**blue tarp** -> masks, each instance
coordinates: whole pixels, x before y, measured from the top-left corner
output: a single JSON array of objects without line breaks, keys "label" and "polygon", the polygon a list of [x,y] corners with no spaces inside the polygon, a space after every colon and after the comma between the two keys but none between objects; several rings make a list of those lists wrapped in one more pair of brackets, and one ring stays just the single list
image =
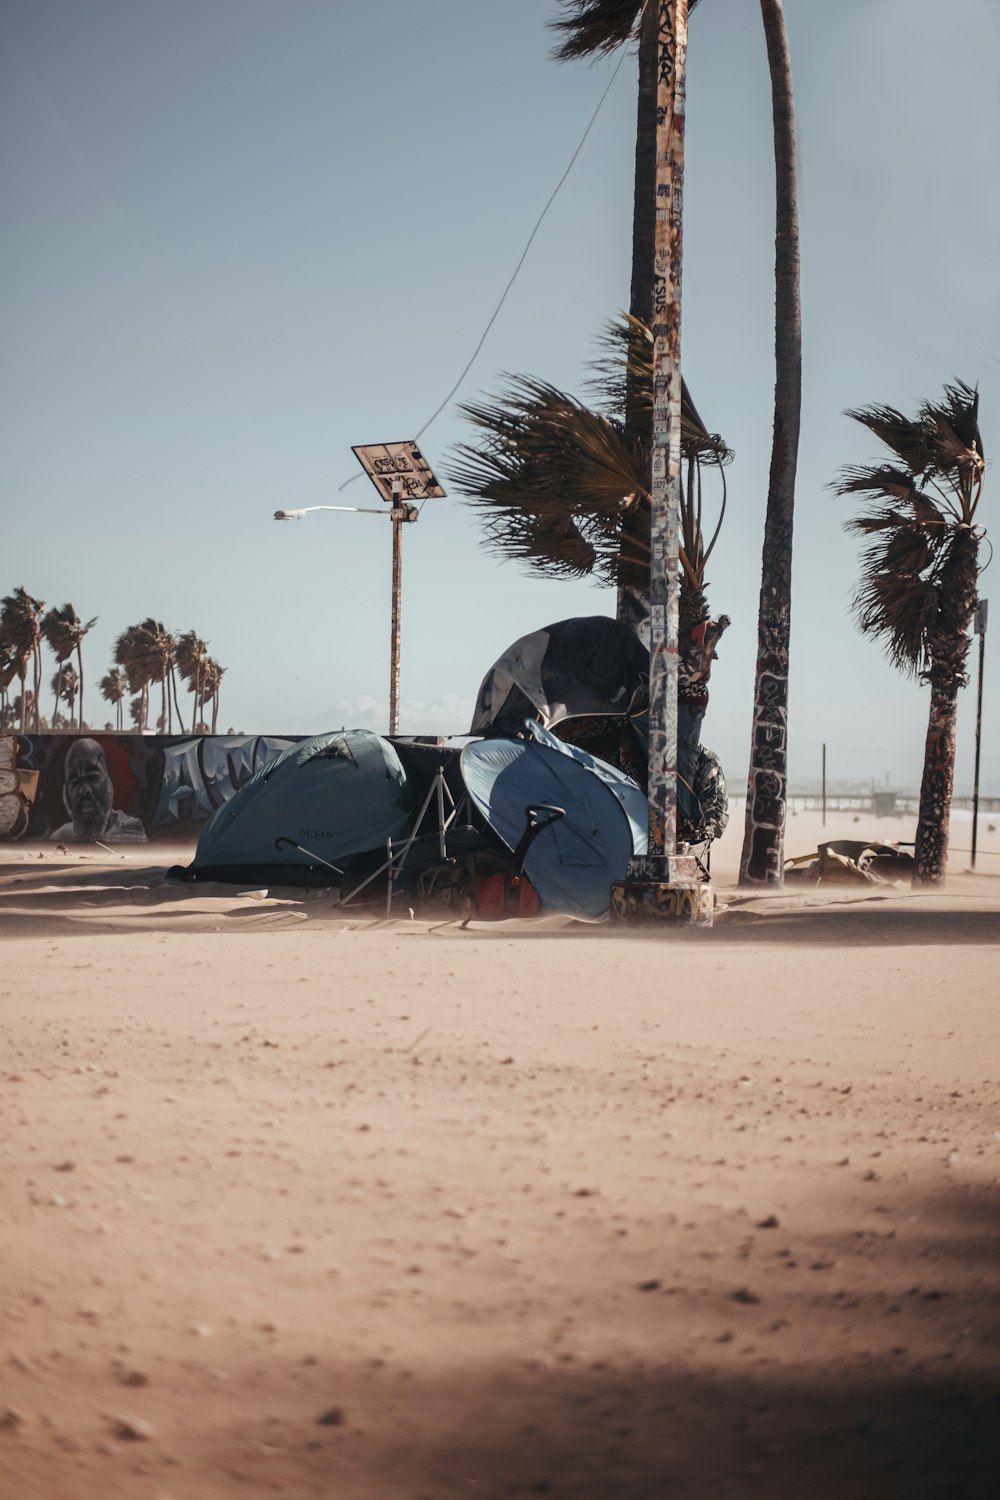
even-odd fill
[{"label": "blue tarp", "polygon": [[529,740],[495,737],[465,746],[461,758],[463,780],[481,814],[512,851],[525,829],[527,807],[544,803],[564,808],[566,816],[542,831],[530,847],[524,863],[525,873],[537,892],[544,912],[597,921],[608,912],[611,882],[624,878],[629,856],[646,852],[647,800],[639,787],[616,768],[555,738],[536,723],[525,726]]},{"label": "blue tarp", "polygon": [[290,839],[331,863],[355,854],[385,849],[386,840],[406,837],[413,818],[413,796],[397,753],[388,741],[365,729],[322,734],[294,745],[260,768],[232,800],[216,810],[201,834],[192,868],[195,875],[201,867],[307,866],[309,861],[293,847],[275,847],[278,839]]}]

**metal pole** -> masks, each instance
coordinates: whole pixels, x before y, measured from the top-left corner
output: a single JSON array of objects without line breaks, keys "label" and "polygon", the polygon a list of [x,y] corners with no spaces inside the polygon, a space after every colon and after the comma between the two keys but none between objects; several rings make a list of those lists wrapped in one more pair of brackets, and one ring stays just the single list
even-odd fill
[{"label": "metal pole", "polygon": [[827,747],[825,743],[822,746],[822,826],[826,827],[827,797]]},{"label": "metal pole", "polygon": [[680,439],[681,381],[680,350],[685,78],[688,0],[657,0],[659,10],[653,318],[654,379],[652,453],[650,606],[649,825],[648,853],[660,869],[660,880],[671,880],[670,860],[676,853],[677,812],[676,787],[678,722],[679,586],[681,454]]},{"label": "metal pole", "polygon": [[976,861],[979,801],[981,735],[985,645],[987,613],[987,600],[980,600],[977,605],[974,628],[979,637],[979,652],[975,748],[971,850],[970,867],[974,869]]},{"label": "metal pole", "polygon": [[400,646],[401,632],[400,625],[402,554],[401,529],[406,513],[402,506],[399,496],[394,494],[393,506],[390,516],[392,527],[392,581],[389,704],[389,736],[395,736],[398,731],[398,714],[400,675]]}]

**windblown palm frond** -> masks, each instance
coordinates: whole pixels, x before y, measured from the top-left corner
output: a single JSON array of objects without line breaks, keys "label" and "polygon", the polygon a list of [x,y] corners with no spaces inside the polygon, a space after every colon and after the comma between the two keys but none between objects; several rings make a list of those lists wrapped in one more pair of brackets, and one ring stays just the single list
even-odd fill
[{"label": "windblown palm frond", "polygon": [[[607,322],[599,338],[599,354],[591,363],[593,374],[585,384],[602,410],[616,420],[626,422],[626,412],[635,413],[634,424],[644,439],[652,427],[654,354],[652,332],[642,320],[627,313]],[[708,432],[682,378],[681,419],[681,442],[683,457],[721,466],[732,462],[733,452],[719,435]]]},{"label": "windblown palm frond", "polygon": [[853,409],[847,412],[887,445],[901,462],[845,466],[833,487],[838,495],[859,495],[867,507],[844,525],[846,530],[874,539],[861,555],[861,580],[853,600],[854,615],[861,631],[880,639],[891,662],[905,673],[962,680],[969,617],[975,604],[975,516],[985,471],[978,421],[978,394],[973,388],[958,382],[946,386],[943,401],[922,403],[915,417],[909,419],[893,408],[879,405]]},{"label": "windblown palm frond", "polygon": [[[921,481],[934,485],[945,508],[962,524],[972,524],[985,473],[985,458],[978,418],[979,400],[978,391],[963,381],[945,385],[943,400],[922,402],[915,418],[908,418],[890,406],[875,405],[851,409],[845,414],[864,425],[903,462],[897,483]],[[861,477],[866,469],[859,468],[846,472]]]},{"label": "windblown palm frond", "polygon": [[447,469],[449,479],[485,516],[488,544],[503,556],[529,562],[558,575],[576,577],[594,575],[603,582],[613,582],[623,497],[643,488],[642,472],[620,426],[548,383],[517,375],[495,401],[467,403],[460,409],[483,436],[478,444],[459,444]]},{"label": "windblown palm frond", "polygon": [[[560,0],[561,17],[550,22],[550,27],[563,38],[553,54],[557,60],[573,60],[585,57],[612,53],[636,37],[644,5],[642,0]],[[688,11],[692,12],[699,0],[689,0]]]},{"label": "windblown palm frond", "polygon": [[[625,583],[643,592],[648,588],[650,495],[649,489],[653,367],[651,334],[641,321],[625,315],[608,325],[589,385],[602,402],[596,411],[551,384],[526,376],[509,376],[507,388],[492,400],[466,403],[459,408],[479,432],[479,442],[457,445],[446,472],[449,479],[484,515],[488,546],[504,557],[518,560],[556,576],[589,577],[606,584]],[[705,564],[717,537],[722,514],[708,543],[702,533],[701,463],[722,468],[733,455],[719,436],[708,433],[685,390],[681,439],[688,470],[682,501],[682,562],[690,586],[701,589]],[[634,381],[639,407],[650,419],[631,430],[625,420],[625,390]]]}]

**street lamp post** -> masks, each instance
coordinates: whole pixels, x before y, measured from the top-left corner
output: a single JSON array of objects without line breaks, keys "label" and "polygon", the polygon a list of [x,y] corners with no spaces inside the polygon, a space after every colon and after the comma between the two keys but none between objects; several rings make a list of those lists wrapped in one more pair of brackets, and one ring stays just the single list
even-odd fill
[{"label": "street lamp post", "polygon": [[392,508],[389,514],[392,527],[392,567],[389,712],[389,735],[395,735],[398,731],[398,721],[400,673],[401,625],[402,535],[402,528],[404,524],[417,522],[419,509],[402,501],[398,488],[394,486]]},{"label": "street lamp post", "polygon": [[419,513],[416,506],[406,504],[400,500],[389,512],[375,508],[323,505],[290,510],[279,510],[274,513],[274,520],[298,520],[313,511],[331,511],[350,512],[388,517],[392,524],[391,623],[390,648],[389,711],[388,734],[393,737],[398,731],[399,688],[400,683],[402,543],[402,525],[415,522]]},{"label": "street lamp post", "polygon": [[398,734],[401,636],[402,526],[417,522],[423,501],[432,497],[444,497],[444,492],[414,440],[390,443],[354,447],[353,451],[380,495],[391,507],[388,512],[384,509],[331,505],[320,505],[294,509],[281,509],[274,512],[275,521],[297,520],[314,511],[333,511],[388,516],[392,526],[392,549],[389,707],[389,736]]}]

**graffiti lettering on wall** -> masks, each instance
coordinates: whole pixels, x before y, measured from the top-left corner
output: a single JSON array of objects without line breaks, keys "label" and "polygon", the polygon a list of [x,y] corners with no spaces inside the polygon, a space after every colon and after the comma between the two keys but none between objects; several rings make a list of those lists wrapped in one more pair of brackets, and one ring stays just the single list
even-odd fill
[{"label": "graffiti lettering on wall", "polygon": [[156,736],[99,734],[85,737],[0,735],[0,840],[36,839],[60,842],[120,844],[175,839],[196,839],[203,823],[263,766],[301,737],[241,736]]}]

